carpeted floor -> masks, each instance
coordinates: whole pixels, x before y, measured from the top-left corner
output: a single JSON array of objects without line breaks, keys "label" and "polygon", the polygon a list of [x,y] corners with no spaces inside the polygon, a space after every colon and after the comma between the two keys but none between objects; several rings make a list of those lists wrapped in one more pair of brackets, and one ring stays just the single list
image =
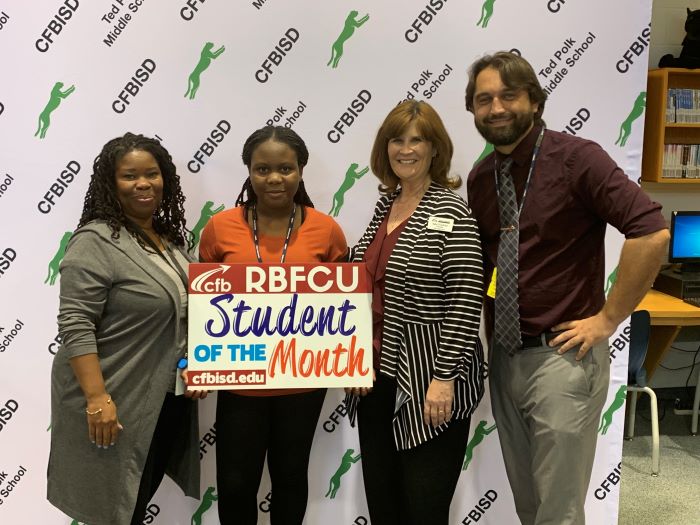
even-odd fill
[{"label": "carpeted floor", "polygon": [[676,416],[673,411],[673,398],[685,394],[675,389],[662,389],[656,392],[659,398],[660,466],[660,476],[651,477],[651,429],[649,418],[648,396],[642,395],[639,399],[636,420],[634,440],[624,442],[623,449],[619,525],[700,525],[700,436],[690,436],[690,416]]}]

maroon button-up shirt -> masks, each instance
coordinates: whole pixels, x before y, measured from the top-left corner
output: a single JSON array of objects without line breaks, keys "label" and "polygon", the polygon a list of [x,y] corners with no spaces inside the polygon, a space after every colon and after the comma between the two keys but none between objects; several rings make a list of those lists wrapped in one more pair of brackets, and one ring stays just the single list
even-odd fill
[{"label": "maroon button-up shirt", "polygon": [[[536,336],[561,322],[588,317],[597,313],[604,304],[605,225],[611,224],[628,238],[640,237],[666,228],[666,224],[660,212],[661,206],[651,201],[638,185],[631,181],[602,148],[594,142],[554,131],[546,130],[520,216],[519,270],[519,298],[522,334]],[[473,169],[468,178],[469,204],[478,223],[483,250],[486,285],[490,280],[497,257],[500,228],[494,170],[495,162],[501,163],[504,156],[495,151]],[[535,126],[511,154],[514,162],[511,170],[519,204],[522,199],[535,143],[541,127]]]}]

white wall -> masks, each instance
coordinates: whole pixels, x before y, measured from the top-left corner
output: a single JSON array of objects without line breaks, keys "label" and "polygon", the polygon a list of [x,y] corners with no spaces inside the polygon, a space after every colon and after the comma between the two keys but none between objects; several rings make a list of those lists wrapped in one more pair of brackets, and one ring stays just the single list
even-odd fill
[{"label": "white wall", "polygon": [[692,10],[700,8],[700,2],[684,0],[654,0],[652,6],[652,23],[651,40],[649,56],[649,68],[656,68],[661,57],[665,54],[669,53],[677,57],[681,50],[681,43],[685,35],[684,26],[686,18],[686,7]]}]

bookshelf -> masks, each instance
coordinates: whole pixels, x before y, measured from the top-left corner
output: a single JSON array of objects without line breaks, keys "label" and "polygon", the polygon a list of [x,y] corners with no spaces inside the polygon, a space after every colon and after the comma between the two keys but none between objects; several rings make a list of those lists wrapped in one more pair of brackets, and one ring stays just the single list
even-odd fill
[{"label": "bookshelf", "polygon": [[[676,68],[650,69],[648,76],[642,164],[642,181],[669,184],[700,184],[700,177],[692,178],[695,174],[700,174],[700,166],[695,170],[691,155],[700,154],[700,70],[693,70]],[[680,168],[674,170],[668,168],[668,164],[675,159],[681,165],[690,162],[690,169]],[[689,118],[687,114],[697,115],[697,122],[673,122],[674,116],[681,120]],[[698,90],[695,102],[688,90]],[[667,169],[664,170],[664,155],[667,155]],[[671,105],[679,109],[669,108],[669,98],[673,98]],[[677,177],[663,176],[670,174],[687,176]]]}]

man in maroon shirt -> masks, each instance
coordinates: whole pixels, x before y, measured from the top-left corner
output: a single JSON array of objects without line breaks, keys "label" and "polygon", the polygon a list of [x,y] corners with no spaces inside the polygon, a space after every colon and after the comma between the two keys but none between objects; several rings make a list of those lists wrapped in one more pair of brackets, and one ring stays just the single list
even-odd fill
[{"label": "man in maroon shirt", "polygon": [[[596,143],[546,129],[541,117],[547,97],[529,63],[517,55],[502,52],[481,58],[471,66],[466,94],[466,108],[474,114],[476,128],[496,149],[473,169],[468,178],[469,203],[480,228],[487,289],[495,268],[502,226],[500,222],[497,189],[498,170],[506,158],[512,159],[511,173],[519,209],[518,274],[517,284],[522,346],[505,349],[492,344],[490,354],[490,386],[492,406],[518,517],[523,524],[585,524],[584,506],[594,458],[598,423],[608,390],[609,372],[608,338],[643,298],[657,273],[670,236],[658,204],[652,202]],[[606,299],[604,293],[604,235],[608,223],[625,235],[616,282]],[[493,320],[493,301],[487,301],[487,319]]]}]

